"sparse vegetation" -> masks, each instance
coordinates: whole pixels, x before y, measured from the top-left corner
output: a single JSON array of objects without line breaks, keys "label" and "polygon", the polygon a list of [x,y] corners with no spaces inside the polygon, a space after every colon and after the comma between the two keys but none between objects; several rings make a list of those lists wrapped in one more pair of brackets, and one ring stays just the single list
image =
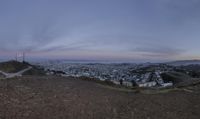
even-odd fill
[{"label": "sparse vegetation", "polygon": [[120,89],[118,90],[111,88],[111,86],[100,85],[94,82],[82,80],[75,78],[69,77],[65,78],[58,76],[27,76],[23,77],[5,80],[0,80],[0,118],[5,119],[15,118],[16,119],[59,119],[106,119],[104,118],[113,119],[182,119],[199,119],[200,113],[200,106],[199,102],[200,98],[200,85],[195,85],[195,87],[185,88],[185,90],[162,90],[158,93],[153,92],[149,92],[146,90],[141,93],[141,89],[135,92],[133,91],[127,91]]},{"label": "sparse vegetation", "polygon": [[13,61],[4,62],[0,63],[0,70],[8,73],[14,73],[18,71],[22,70],[28,67],[29,65],[30,64],[23,62],[25,63],[18,62],[13,60]]},{"label": "sparse vegetation", "polygon": [[32,66],[32,69],[22,74],[25,75],[35,75],[42,76],[46,75],[46,72],[44,71],[45,70],[37,66]]},{"label": "sparse vegetation", "polygon": [[111,81],[109,80],[102,81],[100,80],[99,79],[86,77],[83,76],[78,78],[85,81],[89,81],[101,84],[105,85],[114,86],[118,86],[116,85]]},{"label": "sparse vegetation", "polygon": [[179,84],[178,83],[186,81],[191,79],[191,77],[190,76],[180,72],[167,72],[169,73],[164,73],[162,74],[162,78],[166,81],[171,81],[175,84]]}]

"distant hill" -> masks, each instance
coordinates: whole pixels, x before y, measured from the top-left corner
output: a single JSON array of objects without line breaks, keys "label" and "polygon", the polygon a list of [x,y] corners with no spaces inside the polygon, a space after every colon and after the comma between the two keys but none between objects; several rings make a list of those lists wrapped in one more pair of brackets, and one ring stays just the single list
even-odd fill
[{"label": "distant hill", "polygon": [[162,74],[163,79],[168,81],[172,81],[174,83],[178,83],[186,81],[191,79],[192,78],[188,75],[180,72],[170,72]]},{"label": "distant hill", "polygon": [[26,68],[29,68],[27,67],[31,65],[25,62],[24,63],[20,62],[19,62],[12,60],[13,61],[1,62],[0,65],[0,70],[7,73],[13,73],[17,72]]},{"label": "distant hill", "polygon": [[200,60],[181,60],[177,61],[168,62],[165,64],[176,66],[186,65],[199,64],[200,66]]},{"label": "distant hill", "polygon": [[[43,70],[45,69],[43,69],[38,66],[32,65],[27,62],[20,62],[12,60],[13,61],[0,62],[0,71],[2,71],[8,73],[15,73],[27,68],[31,66],[32,68],[29,70],[23,73],[23,75],[44,75],[47,73]],[[0,73],[0,77],[3,77],[2,73],[1,75]]]}]

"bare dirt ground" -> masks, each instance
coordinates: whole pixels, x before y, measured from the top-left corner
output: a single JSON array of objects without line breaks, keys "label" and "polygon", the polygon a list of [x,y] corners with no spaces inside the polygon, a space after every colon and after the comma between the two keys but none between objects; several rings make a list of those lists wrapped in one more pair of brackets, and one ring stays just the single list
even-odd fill
[{"label": "bare dirt ground", "polygon": [[41,77],[31,76],[24,77],[12,79],[0,80],[0,119],[200,119],[200,86],[189,87],[184,90],[186,91],[172,91],[164,93],[152,94],[148,94],[129,92],[117,90],[92,82],[75,79],[71,78],[67,78],[48,76]]}]

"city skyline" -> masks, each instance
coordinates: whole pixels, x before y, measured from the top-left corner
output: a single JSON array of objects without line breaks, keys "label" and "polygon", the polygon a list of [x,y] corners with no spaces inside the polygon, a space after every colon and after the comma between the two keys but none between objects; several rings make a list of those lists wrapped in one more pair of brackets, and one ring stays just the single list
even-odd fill
[{"label": "city skyline", "polygon": [[200,42],[199,37],[200,39],[200,1],[196,0],[150,0],[152,1],[144,0],[83,0],[41,0],[28,1],[26,0],[13,1],[0,0],[0,58],[13,58],[17,52],[26,52],[28,58],[37,59],[41,58],[48,59],[63,59],[86,60],[130,61],[166,61],[192,59],[200,59],[200,48],[199,46]]}]

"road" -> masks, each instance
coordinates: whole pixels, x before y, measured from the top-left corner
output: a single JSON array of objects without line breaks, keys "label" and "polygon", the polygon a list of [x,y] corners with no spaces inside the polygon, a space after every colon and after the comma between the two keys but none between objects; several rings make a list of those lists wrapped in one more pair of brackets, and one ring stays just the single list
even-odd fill
[{"label": "road", "polygon": [[18,76],[20,76],[25,72],[33,68],[30,66],[29,67],[18,72],[14,73],[8,73],[1,71],[0,72],[1,73],[6,77],[4,78],[12,78]]}]

